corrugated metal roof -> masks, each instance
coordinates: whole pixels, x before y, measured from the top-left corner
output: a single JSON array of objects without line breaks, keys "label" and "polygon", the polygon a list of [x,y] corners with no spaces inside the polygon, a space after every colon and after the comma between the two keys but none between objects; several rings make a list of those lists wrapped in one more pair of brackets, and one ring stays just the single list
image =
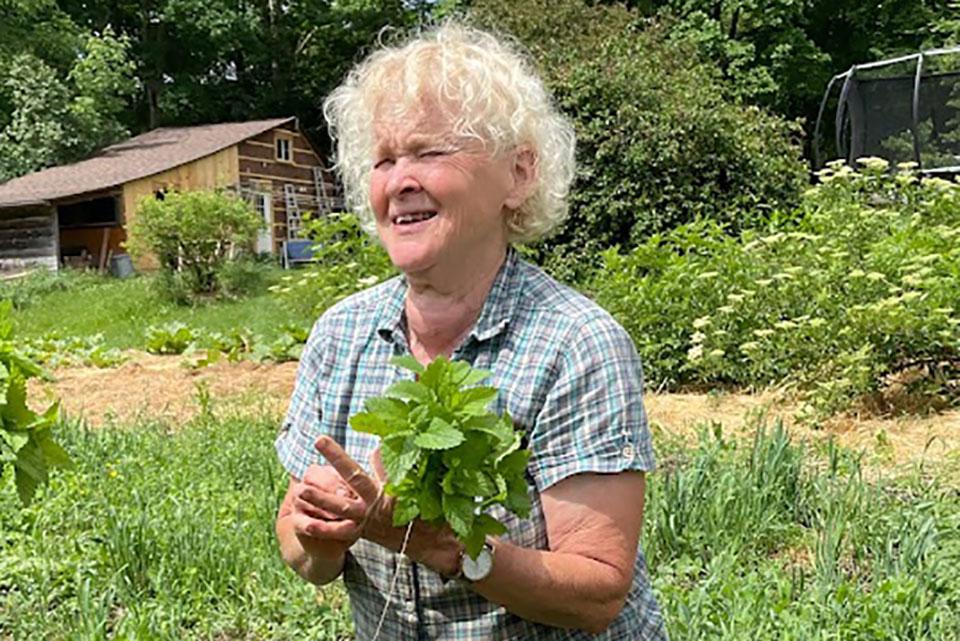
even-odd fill
[{"label": "corrugated metal roof", "polygon": [[92,157],[72,164],[44,169],[0,184],[0,209],[29,204],[40,204],[72,196],[113,188],[128,182],[156,174],[207,156],[271,129],[295,121],[290,117],[277,119],[173,128],[159,128],[105,148]]}]

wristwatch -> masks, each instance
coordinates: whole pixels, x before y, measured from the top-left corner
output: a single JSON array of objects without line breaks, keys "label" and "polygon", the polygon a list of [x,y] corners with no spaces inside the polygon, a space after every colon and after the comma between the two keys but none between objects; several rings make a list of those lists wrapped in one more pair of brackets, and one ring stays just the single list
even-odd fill
[{"label": "wristwatch", "polygon": [[460,570],[457,578],[464,580],[468,583],[472,583],[480,581],[486,578],[492,570],[494,557],[494,547],[488,540],[479,553],[476,559],[472,559],[465,551],[461,552],[460,561]]}]

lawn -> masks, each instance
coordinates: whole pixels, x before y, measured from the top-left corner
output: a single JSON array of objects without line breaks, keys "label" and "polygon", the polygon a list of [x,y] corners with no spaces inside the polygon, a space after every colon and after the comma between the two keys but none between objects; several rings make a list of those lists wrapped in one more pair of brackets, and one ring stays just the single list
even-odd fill
[{"label": "lawn", "polygon": [[283,272],[277,268],[264,270],[264,283],[255,294],[241,300],[218,300],[185,306],[169,302],[157,293],[152,275],[141,275],[125,280],[88,274],[68,272],[59,276],[38,276],[21,283],[7,283],[0,290],[0,297],[14,300],[16,309],[13,315],[17,336],[28,339],[55,333],[62,337],[86,337],[102,333],[106,348],[143,349],[145,332],[148,327],[178,321],[197,329],[213,332],[226,332],[235,328],[245,328],[269,341],[276,338],[286,323],[309,327],[313,319],[298,317],[265,288],[280,279]]},{"label": "lawn", "polygon": [[[191,423],[173,428],[156,422],[93,430],[68,421],[58,434],[78,463],[74,470],[57,472],[31,508],[19,510],[9,478],[0,490],[0,637],[12,639],[304,639],[331,640],[352,638],[349,610],[340,586],[328,587],[318,595],[281,565],[273,535],[273,518],[287,481],[271,450],[278,418],[225,417],[214,399]],[[855,454],[831,446],[816,452],[793,444],[776,426],[762,431],[753,444],[728,441],[716,425],[704,431],[696,447],[682,447],[655,429],[662,470],[651,476],[644,541],[653,582],[674,639],[833,639],[960,639],[960,585],[955,579],[960,559],[960,495],[938,479],[919,475],[865,482]]]}]

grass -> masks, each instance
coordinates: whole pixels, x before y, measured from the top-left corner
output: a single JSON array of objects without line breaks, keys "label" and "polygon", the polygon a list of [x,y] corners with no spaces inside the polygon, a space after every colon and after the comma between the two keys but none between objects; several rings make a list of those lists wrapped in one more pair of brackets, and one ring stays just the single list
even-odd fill
[{"label": "grass", "polygon": [[88,430],[76,424],[65,425],[59,432],[77,463],[76,469],[57,474],[32,507],[20,511],[8,478],[0,495],[0,638],[38,641],[42,639],[170,639],[301,639],[330,640],[352,638],[350,616],[342,589],[333,585],[320,596],[281,564],[271,524],[288,480],[271,449],[277,421],[241,419],[212,420],[209,415],[175,433],[158,424],[142,424],[133,429]]},{"label": "grass", "polygon": [[102,333],[106,348],[143,348],[146,327],[180,321],[194,328],[210,331],[226,332],[235,328],[244,328],[270,341],[279,336],[284,325],[289,323],[307,326],[314,320],[298,317],[280,302],[276,296],[266,291],[266,286],[280,280],[281,269],[268,270],[266,281],[261,291],[241,300],[221,300],[186,306],[171,303],[156,292],[153,275],[141,275],[125,280],[68,271],[58,276],[39,274],[17,283],[6,283],[0,290],[0,298],[13,299],[15,307],[13,315],[17,337],[34,339],[54,332],[62,337],[85,337]]},{"label": "grass", "polygon": [[[276,420],[218,417],[216,402],[206,401],[200,418],[174,431],[158,423],[91,431],[70,422],[59,433],[78,464],[74,470],[57,472],[34,506],[20,511],[8,478],[0,489],[0,638],[31,640],[64,639],[300,639],[333,640],[353,638],[342,588],[328,587],[319,596],[280,564],[271,526],[287,480],[272,451]],[[921,477],[866,483],[855,455],[832,447],[817,452],[794,445],[781,429],[760,430],[754,443],[728,442],[718,428],[704,430],[698,447],[686,449],[657,436],[662,469],[650,478],[644,541],[653,582],[673,640],[725,640],[960,639],[960,584],[955,579],[960,560],[960,494],[937,480]]]}]

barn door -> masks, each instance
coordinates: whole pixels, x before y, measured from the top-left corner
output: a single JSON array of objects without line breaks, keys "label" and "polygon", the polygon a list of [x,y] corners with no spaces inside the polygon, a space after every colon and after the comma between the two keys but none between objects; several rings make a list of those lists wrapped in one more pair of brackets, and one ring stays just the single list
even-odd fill
[{"label": "barn door", "polygon": [[273,230],[272,199],[271,194],[267,192],[259,192],[254,194],[254,204],[257,212],[261,215],[264,225],[260,230],[258,234],[256,249],[257,253],[273,253]]}]

